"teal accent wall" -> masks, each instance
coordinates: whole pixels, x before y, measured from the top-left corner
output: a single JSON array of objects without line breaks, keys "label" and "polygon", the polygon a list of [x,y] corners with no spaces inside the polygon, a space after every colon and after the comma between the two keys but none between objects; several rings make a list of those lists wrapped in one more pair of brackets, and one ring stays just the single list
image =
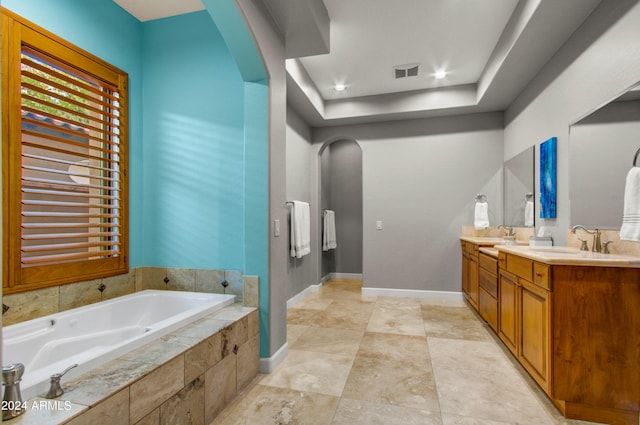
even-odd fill
[{"label": "teal accent wall", "polygon": [[130,264],[133,268],[141,263],[143,249],[142,240],[142,132],[142,73],[143,65],[141,60],[142,24],[111,0],[2,0],[2,6],[40,26],[128,73],[129,79],[129,152],[130,168],[129,173],[130,207]]},{"label": "teal accent wall", "polygon": [[244,117],[243,102],[244,84],[233,59],[214,23],[206,12],[198,12],[143,23],[143,111],[144,123],[143,142],[144,174],[143,194],[143,238],[144,244],[143,265],[153,266],[224,269],[244,269],[244,144],[243,135]]},{"label": "teal accent wall", "polygon": [[250,33],[232,0],[207,1],[207,11],[141,23],[111,0],[1,0],[3,6],[127,72],[129,76],[130,267],[155,266],[243,270],[248,275],[258,275],[260,281],[261,356],[269,356],[268,312],[268,102],[269,90],[265,69]]}]

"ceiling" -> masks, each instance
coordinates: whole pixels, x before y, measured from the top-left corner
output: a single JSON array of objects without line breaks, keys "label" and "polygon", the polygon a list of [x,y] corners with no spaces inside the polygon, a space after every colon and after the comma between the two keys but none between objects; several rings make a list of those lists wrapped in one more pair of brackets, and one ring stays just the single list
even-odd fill
[{"label": "ceiling", "polygon": [[[398,1],[380,0],[324,0],[331,22],[331,45],[329,54],[302,58],[301,62],[324,100],[374,95],[474,83],[478,81],[489,58],[516,5],[518,0],[402,0]],[[394,65],[419,65],[418,75],[396,79],[394,75]],[[434,78],[434,73],[441,70],[447,71],[446,77],[440,80]],[[333,88],[338,83],[346,85],[346,90],[339,92]]]},{"label": "ceiling", "polygon": [[[287,101],[312,126],[352,124],[480,112],[505,110],[598,4],[600,0],[257,0],[262,2],[282,35],[287,55]],[[200,0],[113,0],[142,21],[204,9]],[[418,75],[397,79],[394,75],[394,66],[418,67]],[[440,80],[434,77],[435,71],[446,71],[446,76]],[[345,84],[346,90],[336,91],[335,84]]]}]

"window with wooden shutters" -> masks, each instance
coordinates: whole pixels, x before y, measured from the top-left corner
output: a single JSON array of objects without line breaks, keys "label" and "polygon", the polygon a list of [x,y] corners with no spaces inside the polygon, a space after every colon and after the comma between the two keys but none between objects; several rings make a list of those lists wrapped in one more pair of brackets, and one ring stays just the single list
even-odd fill
[{"label": "window with wooden shutters", "polygon": [[5,271],[4,292],[8,293],[113,275],[127,271],[127,115],[127,75],[78,48],[3,10],[3,64],[8,63],[4,70],[9,77],[3,93],[3,125],[8,134],[3,135],[3,149],[7,149],[3,164],[8,179],[4,183],[5,207]]}]

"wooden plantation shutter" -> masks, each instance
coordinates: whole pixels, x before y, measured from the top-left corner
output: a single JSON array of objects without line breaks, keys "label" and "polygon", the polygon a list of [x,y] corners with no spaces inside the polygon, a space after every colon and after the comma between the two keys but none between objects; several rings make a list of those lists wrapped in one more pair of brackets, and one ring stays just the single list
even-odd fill
[{"label": "wooden plantation shutter", "polygon": [[23,22],[14,21],[12,35],[19,34],[20,44],[15,43],[13,54],[19,66],[10,70],[10,86],[9,143],[10,156],[9,173],[10,196],[8,224],[10,228],[9,276],[5,285],[5,293],[107,276],[127,272],[127,140],[126,121],[127,111],[126,74],[69,44]]}]

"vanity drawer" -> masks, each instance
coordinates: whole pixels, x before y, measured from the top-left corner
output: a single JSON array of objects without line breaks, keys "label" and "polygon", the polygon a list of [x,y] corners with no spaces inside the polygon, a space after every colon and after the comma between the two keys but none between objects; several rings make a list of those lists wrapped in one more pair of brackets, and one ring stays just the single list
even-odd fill
[{"label": "vanity drawer", "polygon": [[498,265],[498,260],[482,253],[480,253],[479,258],[479,264],[480,268],[482,268],[496,275],[497,275]]},{"label": "vanity drawer", "polygon": [[464,252],[465,252],[470,255],[475,256],[479,255],[478,254],[478,246],[474,244],[469,242],[465,242],[463,248]]},{"label": "vanity drawer", "polygon": [[548,265],[536,262],[534,262],[533,267],[533,281],[534,283],[547,289],[550,289],[550,285],[549,272],[550,268]]},{"label": "vanity drawer", "polygon": [[498,280],[497,276],[481,268],[479,275],[479,286],[495,298],[497,298],[498,294]]},{"label": "vanity drawer", "polygon": [[512,255],[507,255],[507,260],[506,262],[508,271],[518,276],[531,282],[533,280],[532,276],[533,272],[533,261],[529,259],[518,256]]}]

